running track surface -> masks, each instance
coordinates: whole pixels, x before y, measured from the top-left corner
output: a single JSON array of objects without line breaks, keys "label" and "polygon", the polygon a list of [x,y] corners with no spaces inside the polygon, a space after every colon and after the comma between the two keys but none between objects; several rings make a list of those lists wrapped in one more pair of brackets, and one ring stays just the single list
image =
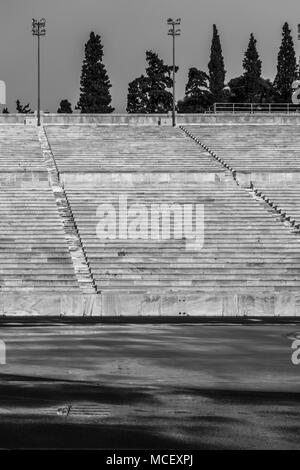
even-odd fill
[{"label": "running track surface", "polygon": [[291,359],[293,339],[300,336],[300,324],[254,324],[246,325],[215,324],[168,324],[58,325],[0,326],[0,339],[6,344],[6,365],[0,365],[0,447],[9,448],[58,448],[150,449],[296,449],[300,447],[300,366],[293,365]]}]

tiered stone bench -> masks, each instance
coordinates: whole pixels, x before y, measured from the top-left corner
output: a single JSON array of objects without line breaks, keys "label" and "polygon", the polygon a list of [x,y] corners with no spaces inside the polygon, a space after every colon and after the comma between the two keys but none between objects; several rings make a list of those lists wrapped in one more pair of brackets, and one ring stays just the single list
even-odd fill
[{"label": "tiered stone bench", "polygon": [[251,182],[255,185],[262,186],[271,184],[278,185],[294,183],[300,183],[300,160],[299,156],[300,148],[300,127],[297,125],[249,125],[245,124],[243,125],[201,125],[183,126],[195,137],[235,170],[239,183],[245,187],[249,186]]},{"label": "tiered stone bench", "polygon": [[[103,313],[112,314],[132,313],[191,314],[217,314],[221,315],[246,314],[295,314],[297,306],[300,283],[300,241],[298,236],[290,232],[270,213],[243,190],[234,185],[230,187],[215,183],[185,188],[173,186],[146,186],[142,189],[136,190],[121,187],[87,190],[68,188],[67,193],[98,289],[103,299]],[[185,240],[151,240],[149,231],[149,240],[99,240],[96,233],[97,219],[96,212],[100,204],[107,203],[117,208],[119,195],[128,196],[128,206],[137,202],[150,207],[151,203],[203,204],[205,208],[205,236],[203,248],[199,251],[186,251]],[[136,294],[131,299],[129,294]]]},{"label": "tiered stone bench", "polygon": [[259,124],[259,118],[256,124],[230,125],[215,125],[209,126],[203,125],[181,126],[189,135],[211,154],[218,161],[224,165],[229,165],[239,184],[244,187],[251,187],[255,195],[263,201],[279,216],[281,220],[300,231],[300,135],[299,126],[288,123],[279,125],[275,119],[267,125]]},{"label": "tiered stone bench", "polygon": [[[46,132],[87,257],[98,291],[93,312],[100,315],[293,315],[300,314],[300,239],[297,233],[282,224],[281,218],[263,202],[256,200],[251,193],[236,185],[231,173],[211,155],[179,129],[154,127],[98,126],[46,126]],[[97,237],[97,209],[102,203],[118,205],[119,195],[128,196],[128,203],[143,203],[148,207],[153,203],[183,203],[203,204],[205,213],[205,236],[203,249],[199,251],[186,251],[185,240],[104,240]],[[218,136],[219,126],[210,131]]]},{"label": "tiered stone bench", "polygon": [[22,125],[4,125],[0,127],[0,186],[18,186],[22,187],[29,186],[39,186],[44,187],[47,182],[47,172],[45,168],[41,157],[42,153],[37,136],[36,128],[25,127]]},{"label": "tiered stone bench", "polygon": [[62,303],[77,302],[80,291],[67,245],[61,221],[50,188],[41,189],[29,188],[14,188],[10,187],[0,191],[0,313],[6,315],[35,315],[59,315],[63,313]]},{"label": "tiered stone bench", "polygon": [[76,277],[62,220],[59,214],[53,192],[49,184],[47,168],[44,163],[42,151],[36,128],[6,125],[0,127],[0,315],[44,315],[83,314],[89,307],[89,299],[83,295]]},{"label": "tiered stone bench", "polygon": [[0,255],[2,267],[1,274],[1,292],[16,288],[20,290],[62,291],[68,289],[77,289],[78,286],[65,241],[60,219],[57,212],[52,193],[49,189],[34,189],[8,188],[0,193],[0,238],[1,250]]},{"label": "tiered stone bench", "polygon": [[210,157],[209,153],[201,149],[179,129],[164,128],[149,126],[132,127],[126,126],[83,126],[45,126],[46,133],[63,183],[94,184],[99,185],[121,181],[125,184],[131,185],[158,182],[178,182],[183,183],[190,182],[214,181],[223,177],[224,169]]},{"label": "tiered stone bench", "polygon": [[[197,135],[201,146],[179,128],[154,126],[96,125],[48,125],[38,134],[35,128],[5,125],[0,127],[0,315],[160,315],[164,316],[209,315],[229,316],[300,315],[300,237],[296,222],[299,218],[297,180],[300,169],[297,153],[299,148],[296,126],[256,126],[252,125],[210,126],[188,126]],[[128,205],[138,203],[150,210],[152,204],[198,204],[204,207],[204,243],[200,250],[187,249],[185,239],[122,239],[99,239],[96,230],[100,219],[96,212],[101,204],[110,204],[117,209],[120,196],[126,196]],[[288,216],[283,220],[282,211],[289,212],[296,223],[287,224]],[[265,192],[275,203],[271,204],[263,197]]]}]

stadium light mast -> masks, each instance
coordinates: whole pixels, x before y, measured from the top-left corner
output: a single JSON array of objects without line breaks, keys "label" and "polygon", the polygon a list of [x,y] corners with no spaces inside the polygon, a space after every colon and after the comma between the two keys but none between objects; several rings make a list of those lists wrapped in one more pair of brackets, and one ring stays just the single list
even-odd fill
[{"label": "stadium light mast", "polygon": [[33,36],[37,36],[38,40],[38,99],[37,118],[37,124],[39,127],[41,123],[40,116],[40,37],[46,35],[46,20],[43,18],[39,20],[32,19],[32,34]]},{"label": "stadium light mast", "polygon": [[170,30],[169,28],[168,35],[173,37],[173,96],[172,117],[172,124],[174,128],[176,125],[176,103],[175,90],[176,86],[175,85],[176,65],[175,46],[175,42],[176,36],[180,36],[181,32],[181,30],[177,28],[181,23],[181,19],[174,20],[170,17],[167,21],[168,25],[172,26]]}]

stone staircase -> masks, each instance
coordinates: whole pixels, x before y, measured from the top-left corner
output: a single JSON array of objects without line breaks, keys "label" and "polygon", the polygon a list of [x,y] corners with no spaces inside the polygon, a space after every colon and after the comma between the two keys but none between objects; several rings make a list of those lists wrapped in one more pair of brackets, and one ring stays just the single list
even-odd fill
[{"label": "stone staircase", "polygon": [[95,286],[83,245],[77,230],[76,223],[74,219],[70,205],[65,192],[60,182],[58,169],[55,161],[44,130],[42,127],[39,131],[39,139],[43,154],[44,163],[48,173],[48,180],[54,196],[58,213],[62,222],[65,234],[66,242],[70,252],[75,272],[82,292],[87,294],[91,294],[95,293]]},{"label": "stone staircase", "polygon": [[59,197],[59,183],[48,169],[36,128],[4,125],[0,127],[0,315],[58,315],[89,311],[89,297],[84,295],[96,292],[88,289],[91,282],[91,276],[84,285],[81,275],[73,262],[74,250],[79,251],[78,246],[70,241],[71,233],[75,231],[64,205],[63,197]]},{"label": "stone staircase", "polygon": [[273,212],[278,214],[281,221],[294,228],[300,230],[300,140],[299,126],[291,125],[257,125],[181,126],[186,134],[208,151],[216,159],[226,167],[230,169],[240,185],[246,187],[251,187],[257,197],[261,199]]},{"label": "stone staircase", "polygon": [[198,125],[182,126],[189,132],[213,153],[235,171],[239,182],[244,186],[249,186],[251,182],[258,185],[290,183],[300,183],[300,161],[299,157],[300,147],[300,131],[299,126],[287,125],[216,125],[214,126]]},{"label": "stone staircase", "polygon": [[300,230],[300,184],[289,184],[287,185],[278,187],[278,185],[260,186],[260,184],[258,188],[255,188],[255,192],[258,196],[263,198],[284,220],[288,220],[291,224],[291,225]]}]

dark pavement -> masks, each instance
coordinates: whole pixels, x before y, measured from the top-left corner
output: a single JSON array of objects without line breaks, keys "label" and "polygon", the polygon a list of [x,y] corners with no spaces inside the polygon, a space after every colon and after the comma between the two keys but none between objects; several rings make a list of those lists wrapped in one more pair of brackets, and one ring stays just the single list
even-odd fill
[{"label": "dark pavement", "polygon": [[54,325],[0,326],[0,340],[5,341],[7,352],[7,365],[0,365],[0,448],[99,448],[122,449],[126,448],[161,449],[300,449],[300,367],[291,363],[291,345],[294,338],[300,335],[300,325],[295,323],[283,324],[264,324],[253,322],[253,324],[132,324]]}]

